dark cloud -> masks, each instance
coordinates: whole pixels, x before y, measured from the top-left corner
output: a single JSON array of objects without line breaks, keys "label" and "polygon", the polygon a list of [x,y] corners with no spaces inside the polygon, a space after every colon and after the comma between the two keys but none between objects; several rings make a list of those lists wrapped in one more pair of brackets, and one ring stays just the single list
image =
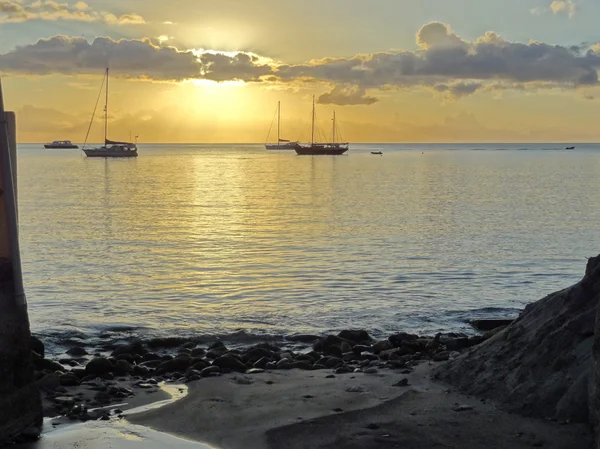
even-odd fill
[{"label": "dark cloud", "polygon": [[335,86],[332,91],[321,95],[318,100],[318,103],[323,104],[333,104],[342,106],[355,105],[370,105],[380,100],[374,97],[366,95],[365,89],[355,86]]},{"label": "dark cloud", "polygon": [[190,51],[180,51],[173,47],[153,45],[148,39],[136,40],[114,40],[110,38],[101,37],[94,39],[92,43],[81,37],[59,36],[46,39],[42,39],[34,44],[16,48],[11,52],[0,55],[0,69],[8,72],[28,74],[98,74],[107,66],[118,75],[135,78],[144,78],[156,80],[180,80],[200,77],[200,65],[195,55]]},{"label": "dark cloud", "polygon": [[217,81],[239,80],[248,82],[255,81],[260,81],[262,77],[273,73],[273,69],[270,65],[260,62],[260,58],[256,55],[240,52],[233,54],[229,54],[213,52],[205,52],[200,55],[198,60],[202,67],[202,76],[206,79]]}]

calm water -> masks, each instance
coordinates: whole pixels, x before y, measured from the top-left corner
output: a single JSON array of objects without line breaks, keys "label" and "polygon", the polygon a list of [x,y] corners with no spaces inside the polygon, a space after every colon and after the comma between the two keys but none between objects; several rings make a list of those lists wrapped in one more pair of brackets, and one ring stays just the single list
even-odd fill
[{"label": "calm water", "polygon": [[[154,334],[228,334],[240,329],[257,334],[317,333],[353,327],[370,328],[376,336],[399,330],[429,332],[468,329],[467,318],[515,314],[526,304],[581,278],[587,258],[600,252],[600,146],[579,145],[575,151],[563,151],[564,145],[355,145],[348,157],[300,157],[288,152],[267,152],[257,145],[141,145],[138,160],[88,160],[77,150],[41,150],[37,144],[19,147],[20,218],[24,273],[33,330],[49,335],[70,331]],[[371,150],[383,150],[384,156],[371,156]]]}]

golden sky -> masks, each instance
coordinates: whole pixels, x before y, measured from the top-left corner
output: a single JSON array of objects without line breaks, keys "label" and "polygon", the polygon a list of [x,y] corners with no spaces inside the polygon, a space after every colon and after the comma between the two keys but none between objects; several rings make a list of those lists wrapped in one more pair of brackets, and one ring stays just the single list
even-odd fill
[{"label": "golden sky", "polygon": [[[316,95],[318,123],[324,139],[330,135],[331,117],[335,109],[342,137],[351,142],[561,142],[600,141],[597,69],[600,65],[600,36],[593,18],[600,14],[600,6],[593,0],[506,0],[500,3],[489,0],[302,0],[219,0],[154,0],[0,0],[0,66],[7,108],[18,112],[19,141],[28,142],[68,139],[83,142],[106,67],[110,66],[109,138],[120,140],[138,134],[141,142],[265,142],[279,100],[282,104],[282,138],[306,140],[310,137],[311,96]],[[90,141],[99,142],[103,136],[101,103],[92,127]]]}]

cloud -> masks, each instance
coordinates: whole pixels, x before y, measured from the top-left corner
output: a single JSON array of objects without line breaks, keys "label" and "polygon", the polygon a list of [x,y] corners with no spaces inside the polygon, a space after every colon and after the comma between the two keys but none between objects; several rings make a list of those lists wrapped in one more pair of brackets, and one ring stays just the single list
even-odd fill
[{"label": "cloud", "polygon": [[306,84],[317,84],[330,87],[331,91],[321,96],[320,102],[344,105],[357,104],[373,104],[377,99],[366,95],[366,91],[413,88],[421,88],[443,93],[447,98],[458,99],[477,92],[504,89],[571,89],[597,85],[600,62],[600,44],[575,46],[552,45],[536,41],[525,43],[507,41],[495,32],[488,32],[473,41],[463,39],[444,24],[435,22],[424,25],[416,35],[417,49],[413,51],[392,51],[357,55],[346,58],[326,58],[299,64],[287,64],[248,51],[226,52],[214,50],[181,50],[147,38],[136,40],[115,40],[105,37],[96,38],[91,42],[79,37],[54,36],[0,55],[0,71],[24,74],[92,74],[100,72],[107,64],[119,76],[161,81],[169,80],[202,79],[219,82],[230,81],[256,82],[294,88]]},{"label": "cloud", "polygon": [[371,96],[367,96],[365,89],[355,86],[335,86],[332,91],[321,95],[318,100],[318,103],[323,104],[333,104],[342,106],[353,105],[370,105],[380,101],[376,98]]},{"label": "cloud", "polygon": [[556,15],[562,14],[567,15],[571,18],[575,16],[577,8],[576,4],[572,0],[560,1],[555,0],[550,4],[549,9]]},{"label": "cloud", "polygon": [[124,77],[139,78],[151,80],[181,80],[201,77],[200,72],[201,66],[196,57],[191,51],[180,51],[173,47],[154,45],[149,39],[135,40],[115,40],[104,37],[95,38],[90,44],[85,38],[60,36],[42,39],[34,44],[16,48],[14,51],[0,55],[0,69],[8,72],[22,74],[65,74],[69,75],[84,74],[99,74],[108,66],[116,74]]},{"label": "cloud", "polygon": [[111,13],[101,12],[103,13],[96,12],[85,2],[81,0],[72,5],[68,3],[59,3],[53,0],[38,0],[26,3],[26,0],[0,0],[0,23],[19,22],[23,22],[37,20],[52,21],[59,20],[93,22],[104,22],[110,24],[145,24],[144,18],[136,14],[125,14],[119,17]]}]

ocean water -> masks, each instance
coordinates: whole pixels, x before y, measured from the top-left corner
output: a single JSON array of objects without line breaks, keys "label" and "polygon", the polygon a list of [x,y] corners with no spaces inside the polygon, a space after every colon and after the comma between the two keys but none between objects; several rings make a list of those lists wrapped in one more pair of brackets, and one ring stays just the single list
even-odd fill
[{"label": "ocean water", "polygon": [[[600,253],[600,145],[578,145],[574,151],[564,151],[565,145],[353,145],[349,155],[341,157],[300,157],[291,152],[266,152],[261,145],[141,145],[137,160],[86,159],[79,150],[42,150],[39,145],[19,145],[19,197],[21,242],[24,276],[33,331],[51,339],[82,334],[89,336],[226,335],[248,336],[330,332],[346,328],[365,328],[378,337],[402,330],[430,334],[440,331],[470,331],[469,318],[516,316],[525,305],[582,278],[587,257]],[[375,149],[385,152],[382,157],[369,154]]]}]

